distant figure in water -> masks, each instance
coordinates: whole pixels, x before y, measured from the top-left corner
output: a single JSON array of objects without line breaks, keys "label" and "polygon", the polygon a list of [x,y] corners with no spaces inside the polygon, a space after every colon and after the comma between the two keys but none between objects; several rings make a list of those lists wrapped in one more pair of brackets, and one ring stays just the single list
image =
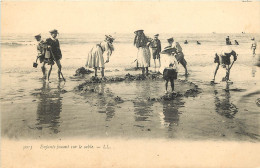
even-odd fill
[{"label": "distant figure in water", "polygon": [[184,57],[183,50],[182,52],[182,48],[179,43],[180,42],[176,42],[174,47],[173,45],[172,47],[174,40],[173,38],[170,38],[166,40],[168,41],[168,42],[171,47],[175,48],[174,53],[176,60],[177,58],[178,63],[182,63],[180,64],[184,67],[185,71],[185,75],[188,75],[189,74],[187,68],[187,63]]},{"label": "distant figure in water", "polygon": [[159,34],[156,34],[155,36],[154,34],[154,38],[149,45],[152,49],[152,53],[154,61],[155,69],[156,72],[156,59],[160,60],[159,61],[159,67],[161,66],[160,57],[161,47],[161,43],[159,39],[158,38]]},{"label": "distant figure in water", "polygon": [[[85,66],[89,68],[94,68],[95,72],[95,77],[97,77],[97,70],[100,69],[101,69],[101,75],[103,79],[104,77],[105,62],[106,63],[110,62],[109,61],[109,59],[112,54],[114,50],[114,48],[113,44],[114,38],[110,35],[105,35],[105,39],[104,41],[100,43],[95,45],[90,51],[88,54],[88,56],[87,61]],[[106,62],[105,60],[106,57]]]},{"label": "distant figure in water", "polygon": [[255,56],[256,53],[255,52],[257,45],[256,40],[255,42],[255,38],[250,39],[252,40],[251,48],[253,52],[253,56]]},{"label": "distant figure in water", "polygon": [[42,64],[41,67],[43,75],[43,79],[46,79],[46,70],[45,63],[46,65],[45,56],[45,52],[44,43],[43,45],[44,41],[41,38],[41,34],[39,34],[35,36],[35,38],[38,44],[37,45],[37,59],[39,59],[41,64]]},{"label": "distant figure in water", "polygon": [[[217,65],[216,69],[214,73],[214,77],[212,81],[213,82],[215,82],[215,78],[220,65],[222,65],[222,67],[226,69],[226,76],[222,79],[225,81],[229,82],[229,78],[231,67],[232,69],[233,64],[237,59],[237,55],[235,51],[230,49],[227,49],[225,50],[220,53],[216,53],[215,56],[214,63],[217,63]],[[233,56],[233,61],[231,65],[231,61],[230,57]]]},{"label": "distant figure in water", "polygon": [[143,31],[144,30],[138,30],[133,33],[135,33],[134,46],[138,49],[137,58],[137,68],[140,67],[142,68],[142,74],[145,75],[145,69],[146,71],[146,75],[148,75],[148,67],[150,67],[150,61],[151,55],[148,45],[149,47],[149,43],[153,40],[145,35]]},{"label": "distant figure in water", "polygon": [[226,45],[232,45],[230,40],[229,36],[227,36],[226,41]]},{"label": "distant figure in water", "polygon": [[237,40],[235,40],[235,45],[239,45],[239,44]]},{"label": "distant figure in water", "polygon": [[197,45],[201,45],[202,44],[198,41],[197,40]]},{"label": "distant figure in water", "polygon": [[165,64],[163,65],[167,65],[164,68],[163,73],[163,77],[165,81],[165,93],[169,92],[168,91],[168,83],[170,80],[172,91],[173,94],[174,92],[174,80],[178,79],[177,78],[178,69],[177,65],[177,61],[174,55],[175,51],[176,53],[176,48],[173,48],[172,46],[168,46],[160,53],[165,54],[166,59],[163,60],[165,60]]},{"label": "distant figure in water", "polygon": [[188,44],[188,42],[189,41],[185,40],[184,44]]}]

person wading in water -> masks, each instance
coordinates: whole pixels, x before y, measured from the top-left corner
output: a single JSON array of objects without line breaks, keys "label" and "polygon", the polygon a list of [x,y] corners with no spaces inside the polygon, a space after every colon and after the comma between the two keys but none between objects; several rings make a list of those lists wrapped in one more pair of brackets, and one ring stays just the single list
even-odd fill
[{"label": "person wading in water", "polygon": [[168,93],[168,83],[170,80],[171,85],[172,93],[174,93],[174,80],[178,79],[177,78],[178,71],[177,62],[177,61],[174,55],[174,54],[176,51],[176,49],[170,46],[167,46],[161,53],[166,55],[162,56],[166,58],[163,60],[165,60],[164,64],[165,66],[163,72],[163,78],[165,81],[165,93]]},{"label": "person wading in water", "polygon": [[250,39],[252,40],[251,48],[253,52],[253,56],[255,56],[256,53],[255,52],[257,45],[256,40],[255,42],[255,38]]},{"label": "person wading in water", "polygon": [[52,70],[52,65],[54,65],[55,61],[58,67],[58,77],[59,81],[61,79],[60,74],[61,76],[61,68],[62,68],[60,60],[62,59],[62,54],[60,48],[59,40],[57,38],[58,32],[56,29],[49,31],[51,35],[51,38],[46,39],[45,44],[47,45],[47,49],[45,55],[46,60],[47,58],[48,65],[50,65],[51,66],[49,70],[48,77],[47,81],[48,80],[49,82],[49,78]]},{"label": "person wading in water", "polygon": [[135,33],[134,46],[138,49],[137,58],[137,65],[142,68],[142,74],[145,75],[145,69],[146,71],[146,75],[148,75],[148,67],[150,67],[150,60],[151,56],[150,51],[148,45],[153,40],[147,37],[146,37],[143,31],[144,30],[138,30],[133,33]]},{"label": "person wading in water", "polygon": [[182,51],[182,48],[178,42],[175,43],[175,46],[173,46],[174,39],[172,38],[167,39],[168,42],[171,47],[175,48],[175,58],[177,59],[178,63],[182,63],[180,64],[184,67],[185,71],[185,75],[189,75],[187,68],[187,63],[184,57],[184,55]]},{"label": "person wading in water", "polygon": [[[87,61],[85,66],[89,68],[94,68],[95,72],[95,77],[97,77],[97,70],[101,68],[101,73],[102,79],[104,79],[104,75],[105,63],[107,63],[109,62],[109,58],[114,50],[114,48],[113,44],[114,38],[110,35],[105,35],[105,39],[104,41],[100,43],[95,45],[90,51],[88,54],[88,56]],[[104,57],[106,57],[106,61],[104,61]]]},{"label": "person wading in water", "polygon": [[46,70],[45,63],[46,65],[45,56],[44,42],[41,38],[41,34],[39,34],[35,36],[35,38],[38,44],[37,45],[37,59],[39,59],[41,64],[42,64],[41,67],[43,75],[43,79],[46,79]]},{"label": "person wading in water", "polygon": [[[226,69],[226,76],[221,80],[228,82],[229,82],[229,78],[231,67],[232,69],[233,64],[237,59],[237,53],[233,50],[230,49],[223,51],[220,53],[216,53],[215,56],[214,63],[217,63],[216,69],[214,73],[214,77],[212,81],[210,82],[213,83],[215,82],[215,78],[220,65],[222,65],[222,67]],[[233,56],[233,61],[231,64],[231,60],[230,57]]]},{"label": "person wading in water", "polygon": [[159,34],[155,34],[157,35],[154,35],[154,38],[149,45],[149,47],[153,48],[152,49],[152,53],[154,61],[155,69],[156,72],[156,59],[160,60],[159,61],[159,69],[161,65],[160,57],[161,47],[161,43],[159,39],[158,38]]}]

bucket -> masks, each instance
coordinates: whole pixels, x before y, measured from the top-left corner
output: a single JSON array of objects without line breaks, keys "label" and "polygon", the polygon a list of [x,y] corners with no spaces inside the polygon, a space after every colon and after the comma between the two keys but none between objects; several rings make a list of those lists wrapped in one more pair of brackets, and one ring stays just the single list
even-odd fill
[{"label": "bucket", "polygon": [[39,63],[34,62],[33,65],[34,68],[37,68],[38,64]]}]

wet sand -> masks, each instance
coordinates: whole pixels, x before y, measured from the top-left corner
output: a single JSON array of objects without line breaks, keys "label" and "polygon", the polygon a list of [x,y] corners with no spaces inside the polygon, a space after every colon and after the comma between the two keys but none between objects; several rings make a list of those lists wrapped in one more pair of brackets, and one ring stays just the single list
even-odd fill
[{"label": "wet sand", "polygon": [[[163,138],[177,140],[238,140],[254,142],[259,141],[260,137],[259,128],[259,109],[254,101],[259,97],[256,94],[241,102],[237,99],[246,89],[235,84],[226,85],[225,81],[214,85],[200,80],[196,80],[197,71],[193,71],[190,76],[186,77],[180,73],[179,78],[175,83],[176,92],[180,95],[170,100],[165,99],[164,88],[164,82],[159,75],[155,74],[144,80],[125,80],[125,72],[117,71],[106,71],[107,81],[91,82],[93,73],[75,76],[75,71],[63,69],[67,79],[66,83],[59,81],[55,78],[56,74],[52,76],[52,83],[46,83],[45,81],[38,79],[40,72],[20,73],[3,74],[2,79],[13,81],[4,85],[18,90],[4,90],[6,97],[1,97],[2,127],[2,136],[13,139],[51,139],[86,138],[121,138],[125,139],[154,138]],[[127,72],[135,77],[139,77],[140,71],[128,70]],[[19,83],[19,87],[12,86],[12,83]]]}]

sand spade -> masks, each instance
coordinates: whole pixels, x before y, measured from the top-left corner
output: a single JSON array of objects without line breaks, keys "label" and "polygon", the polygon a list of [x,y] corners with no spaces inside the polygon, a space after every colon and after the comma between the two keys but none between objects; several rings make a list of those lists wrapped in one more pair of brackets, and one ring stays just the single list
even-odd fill
[{"label": "sand spade", "polygon": [[[58,65],[57,66],[59,69],[61,75],[65,83],[66,81],[61,71],[60,67]],[[54,56],[53,52],[52,52],[52,49],[50,49],[51,55],[53,58],[55,62],[56,62],[56,58]],[[56,63],[57,64],[57,63]]]}]

